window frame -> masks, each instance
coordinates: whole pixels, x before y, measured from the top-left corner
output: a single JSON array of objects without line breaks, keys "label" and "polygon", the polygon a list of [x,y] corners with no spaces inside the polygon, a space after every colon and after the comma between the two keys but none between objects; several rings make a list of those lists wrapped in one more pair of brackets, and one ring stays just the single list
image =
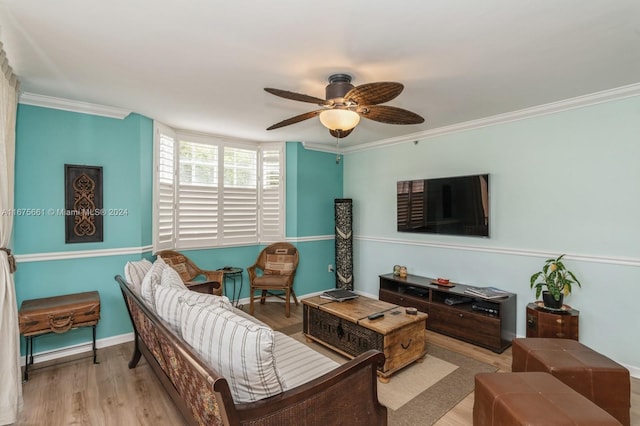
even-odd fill
[{"label": "window frame", "polygon": [[[152,244],[154,253],[164,249],[181,250],[266,244],[285,240],[286,209],[285,142],[258,142],[175,130],[161,123],[154,121],[153,156],[153,225]],[[215,237],[199,240],[181,239],[179,234],[180,178],[180,144],[186,142],[218,146],[217,208]],[[224,173],[224,148],[246,149],[256,152],[255,213],[256,220],[255,235],[247,227],[248,233],[239,237],[232,237],[224,233],[225,204]],[[162,135],[173,142],[173,192],[172,207],[169,212],[166,184],[162,187],[159,177],[160,169],[160,144]],[[266,162],[277,158],[279,162],[279,180],[276,191],[268,191],[265,185]],[[172,221],[170,241],[160,239],[161,228],[166,234],[168,227],[165,219],[170,216]],[[160,225],[161,216],[165,220],[164,229]],[[249,186],[248,197],[253,196]],[[250,207],[253,199],[248,198]],[[166,157],[163,164],[166,170]],[[248,210],[249,216],[253,212]]]}]

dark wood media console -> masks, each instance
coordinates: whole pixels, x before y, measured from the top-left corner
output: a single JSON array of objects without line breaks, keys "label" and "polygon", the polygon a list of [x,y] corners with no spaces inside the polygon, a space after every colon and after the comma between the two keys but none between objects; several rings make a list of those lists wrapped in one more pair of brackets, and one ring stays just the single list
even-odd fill
[{"label": "dark wood media console", "polygon": [[[428,314],[429,318],[426,325],[427,329],[457,338],[500,353],[509,347],[516,336],[516,294],[510,293],[504,298],[487,300],[478,297],[474,298],[465,292],[467,285],[452,283],[453,287],[446,287],[433,284],[434,279],[409,274],[405,279],[391,274],[380,275],[379,299],[388,302],[403,306],[410,306]],[[471,298],[470,302],[451,305],[444,303],[446,299],[459,296]],[[481,302],[483,311],[476,305]]]}]

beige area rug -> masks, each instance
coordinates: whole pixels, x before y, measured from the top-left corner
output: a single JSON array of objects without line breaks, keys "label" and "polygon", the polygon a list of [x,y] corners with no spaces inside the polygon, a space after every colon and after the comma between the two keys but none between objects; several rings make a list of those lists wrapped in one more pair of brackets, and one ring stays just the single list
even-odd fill
[{"label": "beige area rug", "polygon": [[[380,402],[389,409],[389,426],[431,425],[434,423],[473,391],[475,374],[482,372],[495,372],[497,368],[427,342],[427,355],[422,363],[413,363],[391,377],[391,381],[385,384],[378,382],[378,394]],[[340,363],[347,362],[346,358],[315,342],[308,343],[299,326],[279,330]]]}]

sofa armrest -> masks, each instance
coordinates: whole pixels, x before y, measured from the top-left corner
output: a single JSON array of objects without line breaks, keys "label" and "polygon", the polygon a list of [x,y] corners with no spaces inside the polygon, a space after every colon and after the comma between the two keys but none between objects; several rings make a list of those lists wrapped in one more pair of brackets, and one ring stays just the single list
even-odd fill
[{"label": "sofa armrest", "polygon": [[273,397],[247,404],[237,404],[236,408],[240,424],[263,425],[292,425],[299,424],[299,419],[304,417],[306,426],[317,426],[336,425],[336,413],[343,413],[345,424],[359,426],[387,425],[387,408],[379,403],[377,393],[377,368],[384,364],[385,356],[377,350],[370,350],[327,373],[305,384]]}]

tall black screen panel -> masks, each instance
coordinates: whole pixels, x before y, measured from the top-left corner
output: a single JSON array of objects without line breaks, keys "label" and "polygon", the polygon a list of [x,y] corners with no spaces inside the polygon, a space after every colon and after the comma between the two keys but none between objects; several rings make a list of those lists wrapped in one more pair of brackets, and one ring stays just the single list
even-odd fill
[{"label": "tall black screen panel", "polygon": [[489,174],[477,175],[402,181],[397,181],[397,228],[399,232],[407,232],[441,234],[489,237]]}]

